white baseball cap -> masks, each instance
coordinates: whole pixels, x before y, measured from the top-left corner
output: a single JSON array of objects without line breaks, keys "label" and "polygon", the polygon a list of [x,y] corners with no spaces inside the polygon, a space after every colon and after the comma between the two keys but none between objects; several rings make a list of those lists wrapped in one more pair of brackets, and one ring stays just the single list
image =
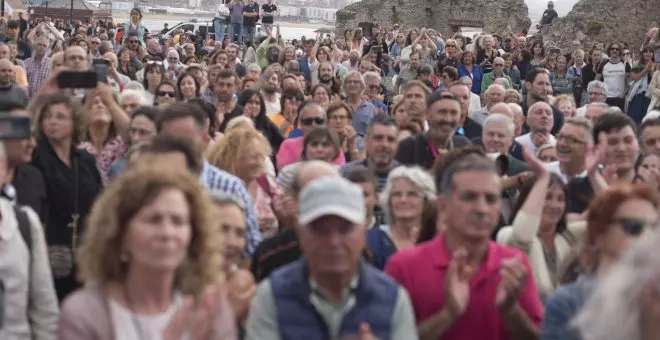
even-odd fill
[{"label": "white baseball cap", "polygon": [[341,177],[328,176],[314,180],[307,185],[302,191],[299,198],[299,206],[300,210],[299,219],[300,226],[306,225],[321,217],[328,216],[337,216],[355,224],[361,224],[365,222],[366,218],[366,211],[362,189],[359,185],[354,184]]}]

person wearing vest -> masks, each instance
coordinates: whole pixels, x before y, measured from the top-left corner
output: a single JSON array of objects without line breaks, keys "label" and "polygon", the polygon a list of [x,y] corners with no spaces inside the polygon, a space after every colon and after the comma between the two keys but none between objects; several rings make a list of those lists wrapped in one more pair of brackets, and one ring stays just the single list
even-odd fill
[{"label": "person wearing vest", "polygon": [[299,203],[299,226],[297,231],[303,255],[301,259],[277,270],[259,285],[253,303],[247,323],[247,340],[266,339],[335,339],[351,336],[374,337],[381,340],[394,339],[417,339],[417,330],[409,298],[406,292],[391,279],[365,262],[360,256],[365,240],[366,211],[361,187],[342,178],[333,176],[325,176],[312,181],[301,191]]}]

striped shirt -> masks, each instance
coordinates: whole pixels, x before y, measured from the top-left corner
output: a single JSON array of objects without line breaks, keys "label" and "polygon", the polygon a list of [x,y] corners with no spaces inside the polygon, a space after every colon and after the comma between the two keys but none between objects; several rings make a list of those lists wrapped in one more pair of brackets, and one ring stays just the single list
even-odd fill
[{"label": "striped shirt", "polygon": [[[386,185],[388,177],[390,172],[400,164],[395,161],[395,163],[389,170],[385,171],[379,171],[375,172],[377,180],[377,185],[376,190],[379,194],[382,193]],[[340,168],[340,175],[345,176],[352,169],[356,167],[362,166],[368,168],[368,164],[366,159],[364,160],[359,160],[351,162],[346,164]],[[378,204],[374,211],[374,216],[376,220],[376,225],[384,224],[386,223],[383,210]]]},{"label": "striped shirt", "polygon": [[211,191],[221,191],[234,196],[240,199],[246,208],[247,229],[246,234],[246,248],[243,254],[245,256],[251,256],[254,252],[259,244],[262,240],[262,236],[259,227],[256,215],[255,207],[250,195],[244,182],[238,178],[224,171],[217,168],[205,161],[202,168],[200,176],[200,183],[206,188]]}]

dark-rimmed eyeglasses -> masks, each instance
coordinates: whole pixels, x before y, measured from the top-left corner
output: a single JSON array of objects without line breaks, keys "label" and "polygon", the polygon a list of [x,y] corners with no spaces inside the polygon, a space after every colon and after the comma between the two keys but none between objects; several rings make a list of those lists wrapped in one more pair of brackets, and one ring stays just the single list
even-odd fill
[{"label": "dark-rimmed eyeglasses", "polygon": [[325,123],[325,118],[319,117],[306,117],[308,118],[303,118],[300,120],[303,125],[308,126],[313,125],[311,124],[322,125]]},{"label": "dark-rimmed eyeglasses", "polygon": [[175,96],[175,92],[167,91],[157,91],[156,94],[159,97],[169,97],[174,98]]}]

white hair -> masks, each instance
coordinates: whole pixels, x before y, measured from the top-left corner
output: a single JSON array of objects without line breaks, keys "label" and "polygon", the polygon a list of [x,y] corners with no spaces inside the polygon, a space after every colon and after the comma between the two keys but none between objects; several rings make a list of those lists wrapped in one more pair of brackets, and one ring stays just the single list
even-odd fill
[{"label": "white hair", "polygon": [[122,91],[119,96],[119,104],[123,103],[124,99],[127,97],[131,96],[135,96],[139,98],[140,106],[147,106],[151,104],[147,101],[145,94],[143,90],[127,89],[123,91]]},{"label": "white hair", "polygon": [[388,176],[386,185],[380,197],[381,205],[387,223],[392,223],[393,220],[392,212],[390,206],[393,182],[398,179],[404,178],[412,182],[415,187],[422,192],[424,199],[428,202],[436,200],[436,188],[434,180],[431,175],[420,167],[416,166],[409,167],[405,166],[400,166],[392,170]]},{"label": "white hair", "polygon": [[655,232],[651,234],[644,234],[634,245],[607,273],[599,282],[595,291],[587,301],[571,324],[580,331],[582,340],[620,340],[641,339],[640,327],[642,315],[643,291],[650,284],[650,289],[658,289],[657,283],[660,279],[660,256],[658,256],[658,247],[660,243],[660,233]]},{"label": "white hair", "polygon": [[493,85],[497,84],[505,88],[506,89],[511,87],[510,84],[509,80],[507,78],[501,77],[503,78],[499,78],[495,79]]},{"label": "white hair", "polygon": [[503,97],[506,93],[506,91],[505,87],[499,84],[495,83],[493,83],[487,88],[484,94],[485,97],[488,97],[493,89],[497,88],[497,89],[501,90]]},{"label": "white hair", "polygon": [[510,136],[514,136],[515,132],[515,125],[512,119],[508,116],[503,114],[497,113],[492,113],[487,116],[483,124],[484,129],[484,133],[489,125],[504,125],[506,128]]},{"label": "white hair", "polygon": [[642,121],[642,123],[650,119],[656,119],[660,118],[660,110],[651,110],[645,115]]},{"label": "white hair", "polygon": [[379,74],[375,72],[371,71],[370,71],[363,73],[363,77],[365,81],[372,80],[380,82],[381,80],[381,78]]},{"label": "white hair", "polygon": [[591,92],[594,88],[598,88],[602,90],[603,94],[607,94],[608,88],[607,84],[606,84],[603,82],[596,80],[592,80],[594,81],[589,82],[587,86],[587,92]]},{"label": "white hair", "polygon": [[131,81],[124,86],[124,91],[126,91],[131,89],[144,91],[145,89],[143,84],[138,81],[132,80],[134,81]]},{"label": "white hair", "polygon": [[515,103],[507,103],[512,110],[514,117],[516,116],[520,116],[524,115],[523,109],[522,108],[519,104]]}]

